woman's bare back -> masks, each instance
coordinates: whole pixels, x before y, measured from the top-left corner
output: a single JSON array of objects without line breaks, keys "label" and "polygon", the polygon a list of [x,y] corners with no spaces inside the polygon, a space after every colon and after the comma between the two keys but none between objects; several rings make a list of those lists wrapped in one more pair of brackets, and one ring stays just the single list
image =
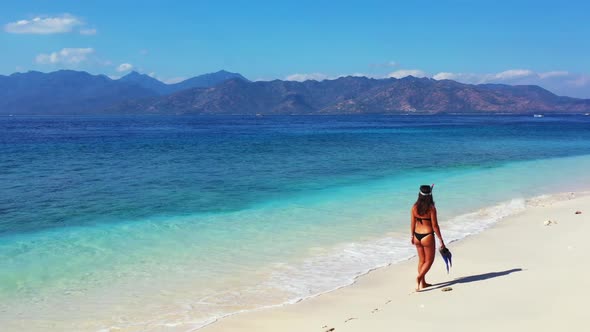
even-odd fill
[{"label": "woman's bare back", "polygon": [[415,219],[415,231],[416,233],[425,234],[431,233],[433,232],[433,228],[432,219],[433,219],[432,212],[432,207],[428,213],[429,214],[423,215],[419,215],[415,206],[412,211],[413,214]]}]

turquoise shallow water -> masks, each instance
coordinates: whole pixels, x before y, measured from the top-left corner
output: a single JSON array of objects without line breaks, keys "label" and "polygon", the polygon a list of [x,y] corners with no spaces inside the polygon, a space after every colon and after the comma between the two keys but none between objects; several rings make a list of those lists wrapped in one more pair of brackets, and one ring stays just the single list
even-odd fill
[{"label": "turquoise shallow water", "polygon": [[63,330],[94,330],[121,327],[145,330],[190,329],[232,312],[294,301],[345,285],[367,270],[407,258],[414,251],[407,243],[407,211],[416,197],[417,185],[436,182],[435,193],[447,239],[456,239],[478,232],[504,216],[524,209],[527,199],[543,194],[587,189],[590,148],[590,119],[586,117],[407,117],[281,117],[259,118],[217,117],[0,118],[0,190],[0,320],[10,327],[53,328]]}]

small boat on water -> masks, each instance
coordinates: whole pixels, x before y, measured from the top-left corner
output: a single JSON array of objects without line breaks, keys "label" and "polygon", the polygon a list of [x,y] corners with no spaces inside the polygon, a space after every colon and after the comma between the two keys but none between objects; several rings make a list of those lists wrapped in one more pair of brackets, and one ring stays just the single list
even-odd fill
[{"label": "small boat on water", "polygon": [[534,114],[533,117],[536,118],[541,118],[545,116],[541,114],[540,114]]}]

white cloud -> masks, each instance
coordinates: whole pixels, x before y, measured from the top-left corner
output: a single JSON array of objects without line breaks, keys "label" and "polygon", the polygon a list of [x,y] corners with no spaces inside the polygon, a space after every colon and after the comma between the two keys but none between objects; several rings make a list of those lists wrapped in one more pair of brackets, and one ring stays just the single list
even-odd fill
[{"label": "white cloud", "polygon": [[133,65],[128,63],[122,63],[116,68],[117,72],[125,72],[130,70],[133,69]]},{"label": "white cloud", "polygon": [[458,74],[449,72],[441,72],[436,74],[432,77],[436,80],[453,80],[457,78]]},{"label": "white cloud", "polygon": [[285,80],[292,81],[297,81],[302,82],[308,80],[313,80],[320,81],[325,80],[330,78],[331,77],[327,75],[322,73],[295,73],[297,74],[293,74],[286,77]]},{"label": "white cloud", "polygon": [[91,55],[95,52],[93,48],[63,48],[62,50],[48,54],[40,54],[35,57],[35,62],[39,64],[57,64],[74,65],[78,64],[87,60],[89,55]]},{"label": "white cloud", "polygon": [[[363,73],[342,74],[340,75],[331,75],[315,72],[317,73],[298,73],[286,76],[284,80],[291,81],[296,81],[301,82],[309,80],[314,80],[318,81],[339,79],[338,78],[351,76],[356,77],[370,77]],[[258,79],[258,81],[263,81],[266,79]]]},{"label": "white cloud", "polygon": [[479,81],[480,77],[479,75],[467,73],[459,73],[445,72],[441,72],[436,74],[432,77],[432,78],[436,80],[455,80],[465,82],[472,82]]},{"label": "white cloud", "polygon": [[512,69],[496,73],[464,73],[442,72],[436,74],[432,77],[437,80],[449,79],[464,83],[477,84],[493,83],[519,85],[538,85],[559,95],[571,96],[585,98],[590,98],[590,75],[571,73],[567,71],[558,71],[537,72],[526,69]]},{"label": "white cloud", "polygon": [[136,68],[135,70],[142,74],[148,75],[148,76],[158,80],[161,82],[168,84],[173,84],[181,82],[187,79],[187,77],[179,77],[181,76],[175,77],[170,77],[166,78],[159,75],[155,72],[154,71],[150,72],[145,72],[140,68]]},{"label": "white cloud", "polygon": [[565,71],[552,71],[548,72],[540,73],[538,74],[541,79],[544,79],[556,77],[561,77],[568,76],[569,74],[569,72]]},{"label": "white cloud", "polygon": [[47,34],[66,33],[71,32],[73,28],[84,24],[84,22],[76,17],[68,14],[64,14],[60,16],[50,17],[43,17],[39,16],[29,20],[21,20],[9,23],[4,26],[4,30],[9,33],[24,34]]},{"label": "white cloud", "polygon": [[508,70],[495,74],[495,79],[502,80],[514,79],[532,76],[536,74],[532,71],[531,70],[519,69],[510,69],[512,70]]},{"label": "white cloud", "polygon": [[388,78],[401,78],[409,76],[420,77],[425,77],[427,76],[425,72],[421,70],[413,69],[402,69],[395,71],[387,75]]},{"label": "white cloud", "polygon": [[496,73],[464,73],[442,72],[435,74],[432,78],[439,80],[449,79],[450,80],[455,80],[466,83],[480,84],[485,83],[515,83],[531,80],[543,80],[570,76],[570,73],[566,71],[556,71],[542,72],[538,73],[527,69],[512,69]]},{"label": "white cloud", "polygon": [[92,29],[88,28],[90,29],[82,29],[78,32],[82,35],[95,35],[97,34],[97,30],[93,28]]},{"label": "white cloud", "polygon": [[519,79],[534,76],[537,74],[531,70],[521,69],[512,69],[504,71],[490,74],[462,73],[444,72],[440,72],[431,77],[437,80],[455,80],[463,82],[476,83],[483,83],[495,81],[503,81]]}]

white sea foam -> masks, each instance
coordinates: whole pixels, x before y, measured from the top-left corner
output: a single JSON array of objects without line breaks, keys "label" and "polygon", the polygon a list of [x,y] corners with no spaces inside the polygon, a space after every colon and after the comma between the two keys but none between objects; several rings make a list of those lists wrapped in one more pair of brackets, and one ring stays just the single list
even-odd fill
[{"label": "white sea foam", "polygon": [[[293,294],[290,303],[312,296],[330,291],[352,283],[360,276],[374,269],[403,261],[415,256],[415,249],[410,244],[410,238],[408,234],[393,233],[385,237],[361,243],[351,243],[335,247],[326,254],[315,255],[304,260],[298,264],[288,264],[278,267],[267,284],[269,288],[278,288]],[[441,226],[444,230],[445,239],[448,243],[482,231],[505,217],[524,211],[527,205],[524,199],[515,199],[497,205],[455,217],[447,221],[441,221]]]},{"label": "white sea foam", "polygon": [[[258,310],[294,303],[353,284],[359,277],[378,268],[401,262],[415,256],[415,249],[410,244],[410,238],[408,234],[403,233],[390,233],[385,237],[357,243],[343,244],[316,254],[295,263],[279,263],[274,266],[274,270],[269,279],[257,286],[255,292],[262,296],[264,292],[281,291],[289,296],[282,304],[266,305],[250,310],[241,310],[237,312],[224,314],[193,325],[190,330],[196,330],[212,323],[223,317],[247,311]],[[447,244],[481,232],[507,217],[523,212],[529,207],[550,204],[554,202],[573,198],[576,194],[570,193],[562,193],[551,195],[543,195],[527,199],[518,198],[472,212],[456,216],[440,222]],[[590,192],[584,192],[577,195],[588,195]],[[254,290],[243,290],[247,293]]]}]

